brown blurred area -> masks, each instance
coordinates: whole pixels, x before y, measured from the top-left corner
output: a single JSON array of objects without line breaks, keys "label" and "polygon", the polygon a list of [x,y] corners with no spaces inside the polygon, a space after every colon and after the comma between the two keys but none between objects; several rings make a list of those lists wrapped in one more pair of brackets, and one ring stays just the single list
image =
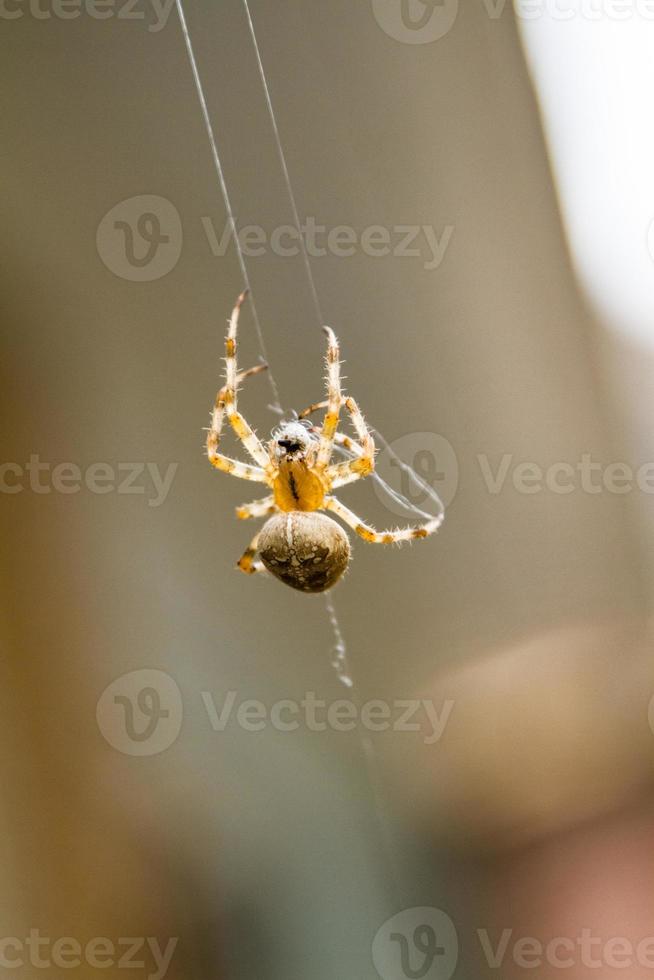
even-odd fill
[{"label": "brown blurred area", "polygon": [[[621,351],[589,311],[572,273],[537,107],[512,15],[489,20],[481,5],[462,5],[454,28],[434,45],[399,44],[380,30],[368,3],[253,0],[252,9],[300,212],[330,227],[422,224],[454,228],[444,261],[431,271],[417,258],[325,255],[312,262],[324,315],[341,339],[348,385],[372,424],[392,441],[413,433],[439,433],[454,447],[459,486],[437,539],[383,552],[356,540],[353,567],[334,595],[361,702],[424,697],[453,706],[441,739],[426,746],[420,732],[375,738],[381,787],[376,799],[357,733],[212,730],[202,691],[221,703],[228,691],[269,704],[314,693],[329,702],[346,696],[330,665],[332,638],[323,602],[234,571],[253,529],[234,520],[234,506],[262,494],[211,470],[203,454],[203,429],[220,379],[223,323],[242,284],[234,249],[216,258],[208,245],[203,218],[223,230],[225,215],[175,10],[160,31],[148,30],[148,20],[22,17],[4,22],[3,93],[3,461],[119,465],[137,462],[176,467],[170,491],[158,507],[147,493],[2,493],[3,662],[3,937],[121,937],[178,938],[166,975],[171,980],[216,977],[376,977],[370,942],[384,920],[401,906],[438,906],[459,924],[459,977],[498,974],[477,956],[476,927],[528,936],[577,936],[583,928],[637,942],[652,930],[652,746],[647,707],[654,692],[649,624],[652,538],[640,503],[613,493],[519,493],[511,482],[490,494],[479,467],[482,453],[495,470],[506,453],[517,463],[629,459],[634,435],[619,399],[646,353]],[[271,228],[291,219],[241,3],[188,3],[187,14],[238,220]],[[249,263],[269,359],[285,406],[300,409],[321,396],[323,345],[300,260],[267,253]],[[97,225],[114,204],[137,195],[161,195],[182,216],[183,248],[176,267],[155,282],[131,282],[110,273],[96,249]],[[165,751],[145,758],[116,751],[100,731],[95,715],[102,692],[122,675],[148,668],[168,674],[181,691],[184,715],[180,735]],[[241,398],[242,411],[264,434],[274,425],[265,379],[253,379]],[[367,484],[343,492],[343,499],[370,521],[396,523]],[[260,354],[250,314],[241,330],[244,368]],[[116,961],[104,969],[69,969],[69,975],[123,977]],[[151,958],[131,976],[154,974]]]}]

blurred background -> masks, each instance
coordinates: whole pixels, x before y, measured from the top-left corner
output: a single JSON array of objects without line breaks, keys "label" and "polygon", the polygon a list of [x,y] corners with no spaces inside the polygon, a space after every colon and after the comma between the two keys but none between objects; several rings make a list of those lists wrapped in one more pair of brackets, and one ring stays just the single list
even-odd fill
[{"label": "blurred background", "polygon": [[[653,677],[649,622],[654,570],[654,439],[652,435],[654,143],[651,133],[654,15],[646,2],[479,2],[251,0],[251,10],[324,317],[340,337],[347,388],[388,442],[448,502],[447,519],[437,536],[398,550],[354,541],[352,569],[332,593],[355,685],[344,688],[331,665],[335,637],[323,600],[234,570],[254,528],[235,519],[234,506],[262,495],[258,487],[212,471],[203,453],[204,429],[221,377],[224,322],[243,283],[176,10],[162,0],[7,0],[2,8],[3,347],[2,386],[3,761],[0,965],[13,975],[178,978],[408,978],[650,976],[654,965]],[[185,10],[260,318],[265,349],[284,409],[300,409],[323,396],[323,339],[307,280],[243,3],[187,1]],[[412,521],[367,481],[341,491],[342,500],[380,528]],[[244,386],[239,407],[263,436],[278,422],[264,374]],[[240,322],[240,365],[254,365],[262,353],[250,308]],[[379,472],[420,506],[426,502],[384,451]]]}]

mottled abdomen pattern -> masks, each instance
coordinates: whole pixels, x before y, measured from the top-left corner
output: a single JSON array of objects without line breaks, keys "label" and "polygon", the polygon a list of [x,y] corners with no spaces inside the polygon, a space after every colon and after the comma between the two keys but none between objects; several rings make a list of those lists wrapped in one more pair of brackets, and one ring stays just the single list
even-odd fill
[{"label": "mottled abdomen pattern", "polygon": [[346,533],[335,521],[321,513],[295,511],[290,513],[276,514],[268,520],[261,530],[258,541],[258,549],[263,563],[269,572],[286,584],[301,591],[312,593],[322,592],[334,585],[346,570],[350,557],[350,544]]}]

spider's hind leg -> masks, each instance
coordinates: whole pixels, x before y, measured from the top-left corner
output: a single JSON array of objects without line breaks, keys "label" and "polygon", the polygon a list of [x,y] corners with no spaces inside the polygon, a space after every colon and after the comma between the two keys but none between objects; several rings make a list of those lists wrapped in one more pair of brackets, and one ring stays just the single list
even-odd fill
[{"label": "spider's hind leg", "polygon": [[263,564],[260,560],[255,560],[257,550],[259,535],[259,531],[252,540],[237,563],[237,567],[246,574],[253,574],[261,571],[265,571]]},{"label": "spider's hind leg", "polygon": [[327,496],[325,500],[324,508],[337,515],[362,538],[369,543],[378,543],[389,544],[424,538],[438,530],[443,521],[444,515],[440,514],[420,525],[402,528],[379,531],[361,521],[358,516],[334,496]]},{"label": "spider's hind leg", "polygon": [[272,494],[264,498],[246,503],[236,508],[236,516],[240,519],[245,519],[268,516],[277,510]]}]

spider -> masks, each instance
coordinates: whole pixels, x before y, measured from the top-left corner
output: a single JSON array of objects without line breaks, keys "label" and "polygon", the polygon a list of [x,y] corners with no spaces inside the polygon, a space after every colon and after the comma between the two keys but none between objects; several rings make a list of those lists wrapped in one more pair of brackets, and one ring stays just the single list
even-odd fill
[{"label": "spider", "polygon": [[[239,519],[269,517],[236,564],[243,573],[252,574],[265,569],[286,584],[307,593],[320,593],[332,587],[343,575],[350,561],[350,540],[341,526],[321,511],[327,511],[339,517],[366,542],[387,544],[423,538],[437,530],[442,518],[437,516],[421,525],[379,532],[363,522],[331,492],[370,474],[374,471],[375,443],[354,398],[341,394],[339,345],[332,328],[323,327],[327,340],[327,399],[311,406],[292,420],[282,422],[267,444],[263,444],[237,408],[237,392],[241,381],[266,369],[267,365],[261,364],[242,372],[238,372],[236,338],[240,311],[248,290],[238,297],[232,312],[225,342],[225,383],[216,396],[207,437],[207,455],[213,467],[240,478],[266,484],[273,492],[261,499],[241,505],[235,510]],[[253,460],[254,465],[224,456],[218,449],[225,417]],[[357,439],[352,439],[337,431],[341,408],[349,414]],[[336,463],[330,462],[335,444],[348,451],[352,457]],[[307,416],[320,409],[327,409],[321,428],[313,426]]]}]

